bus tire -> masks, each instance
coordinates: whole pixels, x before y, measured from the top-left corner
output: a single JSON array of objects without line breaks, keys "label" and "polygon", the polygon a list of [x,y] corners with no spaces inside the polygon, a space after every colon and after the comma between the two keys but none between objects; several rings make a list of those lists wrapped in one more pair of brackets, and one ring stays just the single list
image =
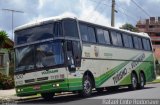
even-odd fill
[{"label": "bus tire", "polygon": [[145,84],[145,77],[144,73],[141,72],[139,75],[139,82],[138,87],[139,89],[143,89]]},{"label": "bus tire", "polygon": [[136,90],[138,86],[138,79],[136,73],[133,72],[131,75],[131,85],[129,86],[130,90]]},{"label": "bus tire", "polygon": [[92,92],[93,85],[92,82],[93,84],[92,80],[89,75],[85,75],[83,78],[83,80],[82,84],[83,88],[81,92],[81,94],[83,97],[87,97],[91,96]]},{"label": "bus tire", "polygon": [[54,95],[56,94],[54,93],[41,93],[42,98],[47,101],[52,100]]}]

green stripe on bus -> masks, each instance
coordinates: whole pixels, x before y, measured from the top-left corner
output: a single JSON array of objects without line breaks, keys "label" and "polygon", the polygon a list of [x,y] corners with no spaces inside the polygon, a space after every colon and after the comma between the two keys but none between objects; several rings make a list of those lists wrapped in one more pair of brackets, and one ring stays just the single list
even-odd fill
[{"label": "green stripe on bus", "polygon": [[[143,61],[152,61],[150,62],[143,62],[134,70],[138,73],[136,74],[139,74],[140,70],[143,70],[146,76],[146,82],[152,81],[153,80],[154,72],[152,69],[154,69],[153,63],[152,65],[151,62],[154,62],[154,59],[152,54]],[[118,84],[121,85],[131,84],[131,74],[129,74],[122,80],[120,80],[122,81]]]}]

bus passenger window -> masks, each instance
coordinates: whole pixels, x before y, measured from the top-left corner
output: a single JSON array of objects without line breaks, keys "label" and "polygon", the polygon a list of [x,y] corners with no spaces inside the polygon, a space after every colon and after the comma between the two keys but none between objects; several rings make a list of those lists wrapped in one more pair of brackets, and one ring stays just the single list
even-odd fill
[{"label": "bus passenger window", "polygon": [[92,42],[96,42],[95,33],[94,28],[90,27],[88,27],[88,31],[89,41]]},{"label": "bus passenger window", "polygon": [[109,33],[108,31],[104,30],[104,36],[106,43],[107,44],[111,44]]},{"label": "bus passenger window", "polygon": [[134,43],[134,47],[137,49],[139,49],[138,38],[139,37],[133,37]]},{"label": "bus passenger window", "polygon": [[81,37],[83,41],[89,41],[88,33],[87,26],[80,24],[80,29]]},{"label": "bus passenger window", "polygon": [[102,29],[97,29],[97,38],[99,43],[101,44],[105,44],[106,43],[105,40],[104,33]]},{"label": "bus passenger window", "polygon": [[121,34],[119,33],[117,33],[118,45],[119,46],[123,46]]},{"label": "bus passenger window", "polygon": [[62,26],[60,22],[55,22],[54,25],[54,37],[57,36],[62,36]]},{"label": "bus passenger window", "polygon": [[77,24],[75,20],[73,20],[69,19],[71,20],[67,19],[62,21],[64,22],[63,23],[65,36],[73,37],[78,38],[79,37],[78,32]]},{"label": "bus passenger window", "polygon": [[141,38],[138,38],[139,49],[142,49],[142,42]]},{"label": "bus passenger window", "polygon": [[124,34],[123,33],[123,38],[124,46],[128,48],[130,47],[129,42],[129,40],[128,35]]}]

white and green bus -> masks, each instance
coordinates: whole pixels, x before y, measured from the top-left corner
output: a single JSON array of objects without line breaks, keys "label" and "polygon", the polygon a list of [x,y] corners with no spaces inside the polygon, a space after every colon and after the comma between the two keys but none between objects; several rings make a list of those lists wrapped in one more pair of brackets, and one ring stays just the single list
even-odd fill
[{"label": "white and green bus", "polygon": [[127,86],[133,90],[140,88],[144,88],[145,83],[155,79],[155,71],[153,51],[150,38],[147,34],[143,33],[136,33],[114,28],[110,27],[103,26],[92,23],[87,22],[70,17],[65,17],[61,18],[52,18],[39,21],[21,26],[15,29],[15,56],[16,60],[15,69],[15,78],[16,92],[18,96],[27,96],[31,95],[40,94],[45,99],[52,99],[55,93],[64,92],[78,92],[84,96],[90,96],[94,88],[99,92],[102,92],[104,88],[108,90],[112,90],[116,89],[121,86]]}]

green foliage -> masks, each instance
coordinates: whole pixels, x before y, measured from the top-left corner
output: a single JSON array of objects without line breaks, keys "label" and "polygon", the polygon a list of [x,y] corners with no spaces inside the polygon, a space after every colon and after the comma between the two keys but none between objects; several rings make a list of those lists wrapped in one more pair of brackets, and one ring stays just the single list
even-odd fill
[{"label": "green foliage", "polygon": [[119,28],[121,29],[128,30],[134,32],[138,32],[138,29],[131,24],[127,23],[123,25],[121,25],[123,26]]},{"label": "green foliage", "polygon": [[0,31],[0,48],[2,48],[8,37],[6,32],[4,31]]},{"label": "green foliage", "polygon": [[10,89],[14,88],[14,81],[13,77],[9,77],[11,76],[7,77],[7,76],[0,73],[0,89]]}]

